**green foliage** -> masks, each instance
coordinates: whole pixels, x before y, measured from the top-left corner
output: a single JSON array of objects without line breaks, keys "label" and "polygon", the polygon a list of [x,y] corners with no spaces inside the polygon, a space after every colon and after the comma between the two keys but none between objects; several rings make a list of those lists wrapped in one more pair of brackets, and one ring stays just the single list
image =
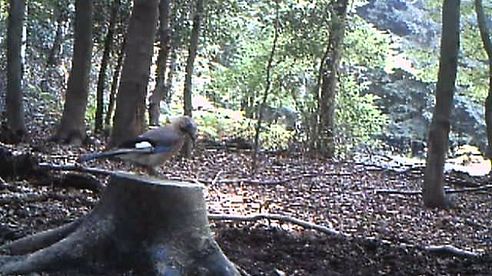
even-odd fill
[{"label": "green foliage", "polygon": [[[280,7],[281,29],[272,74],[272,86],[267,105],[273,108],[285,107],[302,112],[307,120],[316,110],[316,98],[314,92],[317,83],[319,63],[324,53],[329,35],[330,10],[331,1],[316,1],[312,2],[281,2]],[[260,5],[252,17],[250,13],[231,22],[233,32],[238,29],[234,27],[238,20],[249,26],[237,34],[237,38],[233,43],[234,49],[225,48],[226,56],[222,55],[220,59],[214,62],[209,76],[210,81],[205,88],[205,94],[219,106],[236,110],[242,109],[249,118],[258,106],[259,96],[264,89],[265,81],[265,69],[272,42],[271,20],[274,13],[271,5]],[[352,78],[344,77],[341,84],[344,90],[340,94],[341,113],[339,119],[342,140],[349,140],[345,137],[356,137],[339,151],[345,151],[367,141],[382,128],[386,121],[374,104],[374,97],[369,95],[365,96],[360,95],[360,89],[356,87]],[[386,64],[390,43],[389,35],[379,31],[359,17],[348,18],[348,27],[344,44],[343,63],[360,68],[383,68]],[[268,142],[283,140],[291,135],[274,124],[262,130],[263,146],[272,147],[275,143]],[[251,138],[255,123],[245,119],[233,129],[227,130],[244,138]],[[220,134],[215,134],[215,125],[231,125],[218,117],[208,118],[204,124],[214,126],[209,133],[213,139]],[[305,137],[307,133],[300,133],[298,137]],[[304,125],[304,130],[308,130]]]},{"label": "green foliage", "polygon": [[[457,79],[457,84],[465,88],[465,96],[470,98],[478,103],[482,103],[487,95],[488,83],[488,71],[487,58],[480,36],[477,24],[473,1],[468,2],[463,2],[461,6],[461,19],[460,50],[459,63]],[[406,55],[412,59],[417,70],[416,74],[417,78],[425,82],[437,82],[437,78],[439,62],[439,49],[421,48],[416,48],[406,51]],[[442,3],[433,2],[431,1],[428,8],[434,12],[431,17],[439,23],[441,20],[440,15],[441,13]],[[490,7],[484,6],[486,14],[491,14],[492,10]]]},{"label": "green foliage", "polygon": [[251,96],[255,98],[257,90],[262,92],[265,78],[264,73],[268,56],[268,51],[271,44],[271,39],[266,38],[256,42],[252,40],[243,41],[236,50],[238,58],[233,59],[229,67],[224,66],[219,63],[215,64],[215,70],[211,72],[211,76],[212,82],[206,87],[206,94],[213,99],[217,103],[221,104],[229,108],[239,109],[242,101]]},{"label": "green foliage", "polygon": [[339,155],[343,155],[358,147],[363,146],[369,147],[374,146],[377,142],[374,138],[382,133],[388,123],[388,117],[380,111],[375,103],[377,96],[370,94],[361,94],[365,88],[363,84],[358,84],[351,76],[342,76],[340,93],[337,99],[336,121],[337,129],[337,150]]},{"label": "green foliage", "polygon": [[[244,117],[242,112],[222,108],[218,108],[212,111],[203,111],[195,112],[194,116],[197,123],[200,127],[201,135],[205,138],[217,141],[223,141],[235,138],[242,138],[248,141],[253,141],[255,130],[256,120]],[[293,131],[286,130],[284,126],[279,124],[275,124],[265,125],[260,136],[261,148],[274,150],[287,148],[293,137]]]},{"label": "green foliage", "polygon": [[349,20],[344,41],[344,59],[350,64],[355,64],[369,68],[384,68],[391,43],[389,35],[376,29],[372,24],[368,23],[358,16],[356,16],[351,20]]}]

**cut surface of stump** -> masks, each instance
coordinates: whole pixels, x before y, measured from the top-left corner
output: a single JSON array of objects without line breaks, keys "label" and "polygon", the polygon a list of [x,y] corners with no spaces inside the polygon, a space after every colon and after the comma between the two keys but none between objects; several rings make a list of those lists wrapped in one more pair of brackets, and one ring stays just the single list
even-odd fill
[{"label": "cut surface of stump", "polygon": [[72,223],[11,242],[0,247],[0,274],[17,274],[46,271],[78,271],[82,273],[117,273],[133,272],[139,275],[239,275],[233,263],[229,261],[213,238],[208,222],[202,185],[155,179],[123,173],[116,173],[111,179],[98,204],[91,213]]}]

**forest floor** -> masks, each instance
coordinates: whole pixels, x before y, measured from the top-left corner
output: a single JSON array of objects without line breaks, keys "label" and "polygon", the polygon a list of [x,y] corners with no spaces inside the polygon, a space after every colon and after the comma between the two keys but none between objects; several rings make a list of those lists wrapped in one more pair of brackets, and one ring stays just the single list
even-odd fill
[{"label": "forest floor", "polygon": [[[283,221],[261,220],[250,222],[212,221],[211,225],[216,239],[227,256],[244,271],[251,275],[492,275],[492,189],[452,194],[457,207],[447,210],[423,209],[421,195],[377,193],[381,189],[415,191],[421,188],[422,169],[398,172],[377,166],[351,161],[338,162],[308,158],[301,154],[281,155],[263,155],[257,174],[253,177],[249,174],[250,157],[248,153],[218,149],[206,149],[199,144],[191,159],[187,160],[177,158],[164,164],[159,170],[159,178],[178,179],[204,183],[207,191],[206,198],[210,214],[252,215],[261,213],[278,214],[303,220],[344,233],[344,237],[326,234]],[[99,195],[89,190],[69,189],[53,186],[35,186],[33,179],[2,179],[0,194],[0,244],[72,221],[90,211],[98,201]],[[34,153],[44,162],[55,164],[73,163],[79,154],[102,149],[102,145],[79,148],[45,143],[40,139],[28,145],[16,146],[17,151]],[[444,253],[429,252],[426,247],[448,245],[483,255],[477,259]],[[119,161],[101,160],[88,165],[111,170],[128,170],[142,174],[139,169]],[[97,177],[105,184],[105,177]],[[458,190],[463,186],[449,186]]]}]

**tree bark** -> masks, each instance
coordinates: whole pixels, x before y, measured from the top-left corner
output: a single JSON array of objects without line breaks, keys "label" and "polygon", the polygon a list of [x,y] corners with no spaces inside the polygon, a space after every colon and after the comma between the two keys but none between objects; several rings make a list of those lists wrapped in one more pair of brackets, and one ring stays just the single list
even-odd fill
[{"label": "tree bark", "polygon": [[174,90],[173,92],[172,86],[174,77],[176,73],[177,65],[177,55],[176,51],[175,46],[171,45],[170,53],[169,56],[170,56],[169,63],[169,68],[166,79],[165,90],[165,96],[163,100],[167,105],[170,105],[172,100]]},{"label": "tree bark", "polygon": [[120,5],[120,0],[114,0],[112,5],[111,12],[108,29],[104,42],[103,56],[101,61],[101,65],[98,77],[96,96],[96,102],[95,125],[95,132],[101,132],[103,129],[104,97],[104,93],[106,81],[106,73],[107,69],[110,59],[110,55],[112,51],[113,43],[113,39],[117,18],[118,12]]},{"label": "tree bark", "polygon": [[110,93],[109,97],[108,106],[105,119],[105,127],[109,129],[112,121],[115,102],[117,92],[119,85],[119,81],[124,58],[125,54],[126,40],[124,39],[120,47],[116,64],[112,77]]},{"label": "tree bark", "polygon": [[45,70],[44,75],[40,82],[40,86],[43,91],[54,91],[59,89],[65,86],[65,79],[63,75],[56,69],[60,64],[60,57],[59,57],[62,45],[64,41],[65,35],[64,31],[66,23],[68,19],[68,13],[67,6],[62,3],[56,3],[54,10],[54,19],[57,19],[55,24],[56,28],[54,36],[53,43],[50,48],[46,62]]},{"label": "tree bark", "polygon": [[46,68],[50,68],[58,65],[59,54],[63,40],[64,35],[63,34],[63,28],[67,19],[68,15],[67,7],[62,5],[64,4],[57,3],[55,8],[56,20],[56,27],[55,36],[53,40],[53,43],[49,52],[48,57],[46,63]]},{"label": "tree bark", "polygon": [[7,86],[6,101],[7,123],[10,139],[6,142],[11,142],[15,143],[20,142],[26,133],[26,129],[24,117],[22,82],[22,59],[21,55],[22,47],[22,33],[26,8],[24,0],[18,0],[16,1],[10,1],[7,36]]},{"label": "tree bark", "polygon": [[477,16],[478,25],[480,32],[481,37],[483,44],[485,50],[488,58],[489,72],[489,84],[488,93],[487,97],[485,101],[485,120],[487,129],[488,147],[486,153],[492,163],[492,43],[490,38],[490,34],[487,28],[486,19],[481,0],[475,0],[475,8]]},{"label": "tree bark", "polygon": [[436,208],[445,208],[450,207],[450,202],[446,196],[444,190],[444,165],[448,144],[450,125],[450,117],[453,101],[457,68],[457,63],[459,48],[460,4],[460,0],[444,0],[442,12],[442,29],[441,44],[438,80],[436,90],[436,103],[433,114],[428,136],[428,150],[424,175],[423,192],[423,199],[426,207]]},{"label": "tree bark", "polygon": [[[195,12],[193,18],[193,23],[190,40],[190,44],[188,52],[188,56],[186,64],[186,72],[184,86],[184,92],[183,96],[184,102],[184,115],[192,117],[192,80],[194,65],[194,61],[196,57],[198,48],[201,25],[204,7],[204,0],[196,0]],[[185,157],[189,157],[191,153],[191,144],[188,140],[183,147],[182,153]]]},{"label": "tree bark", "polygon": [[0,274],[25,274],[33,272],[47,272],[51,271],[111,275],[121,274],[131,271],[137,275],[240,275],[233,264],[229,261],[213,238],[208,222],[207,213],[202,185],[157,180],[129,174],[119,173],[112,176],[109,184],[97,206],[86,216],[72,223],[9,243],[0,248],[0,252],[7,255],[0,256]]},{"label": "tree bark", "polygon": [[330,35],[328,43],[329,50],[326,58],[323,63],[319,101],[319,107],[318,111],[320,122],[320,126],[317,135],[320,140],[317,151],[322,155],[328,157],[332,157],[335,152],[335,118],[338,74],[343,47],[343,42],[345,31],[345,25],[348,4],[348,0],[337,0],[333,6],[330,28]]},{"label": "tree bark", "polygon": [[167,63],[170,51],[171,28],[170,27],[170,0],[160,0],[160,25],[159,29],[160,45],[160,51],[157,59],[156,78],[156,85],[154,90],[149,99],[149,124],[156,126],[160,124],[159,120],[160,114],[160,104],[166,97],[166,91],[170,88],[166,86],[166,73]]},{"label": "tree bark", "polygon": [[75,4],[76,13],[75,18],[75,31],[74,48],[71,71],[68,81],[68,85],[62,118],[56,134],[52,139],[59,142],[74,144],[81,144],[85,138],[85,115],[88,98],[89,80],[91,66],[92,44],[92,29],[93,7],[92,0],[77,0]]},{"label": "tree bark", "polygon": [[115,115],[113,121],[113,129],[110,144],[112,146],[118,145],[125,141],[134,137],[143,132],[145,128],[145,117],[147,88],[152,58],[154,37],[155,37],[159,0],[135,0],[132,13],[129,24],[127,36],[127,44],[125,48],[125,56],[121,79],[116,104]]}]

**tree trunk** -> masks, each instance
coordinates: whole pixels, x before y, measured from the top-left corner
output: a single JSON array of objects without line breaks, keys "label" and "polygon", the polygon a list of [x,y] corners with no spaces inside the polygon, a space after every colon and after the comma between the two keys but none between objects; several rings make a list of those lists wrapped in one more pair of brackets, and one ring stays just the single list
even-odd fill
[{"label": "tree trunk", "polygon": [[263,94],[262,101],[259,106],[258,110],[258,114],[257,123],[255,128],[254,145],[252,161],[252,171],[256,173],[257,165],[257,158],[260,145],[259,144],[259,139],[264,112],[265,107],[270,90],[271,84],[271,74],[273,61],[277,45],[279,29],[279,7],[278,0],[274,2],[276,3],[275,8],[276,15],[274,25],[274,36],[272,46],[267,64],[266,71],[266,82],[265,89]]},{"label": "tree trunk", "polygon": [[320,140],[318,147],[318,151],[322,156],[331,157],[335,154],[335,116],[337,89],[338,73],[343,47],[348,0],[337,0],[333,8],[330,29],[330,35],[328,43],[329,50],[326,58],[323,63],[319,101],[319,108],[318,112],[320,121],[320,125],[317,135]]},{"label": "tree trunk", "polygon": [[175,49],[173,48],[176,46],[171,46],[170,52],[169,57],[170,55],[169,64],[169,69],[167,75],[165,87],[165,96],[163,100],[168,106],[171,104],[173,93],[174,92],[172,88],[173,86],[173,79],[176,73],[177,65],[177,54]]},{"label": "tree trunk", "polygon": [[[196,0],[195,13],[193,17],[193,23],[190,40],[190,43],[186,65],[186,72],[184,86],[184,92],[183,96],[184,102],[184,115],[192,117],[192,80],[194,65],[194,60],[195,60],[198,48],[199,38],[204,5],[204,0]],[[182,153],[184,157],[189,157],[191,153],[191,144],[188,139],[183,148]]]},{"label": "tree trunk", "polygon": [[79,144],[85,139],[85,122],[84,122],[88,96],[89,82],[89,78],[91,66],[92,44],[92,31],[93,5],[92,0],[77,0],[75,6],[76,11],[75,20],[75,31],[74,48],[71,71],[68,81],[68,85],[62,118],[56,134],[52,139],[56,141],[64,143]]},{"label": "tree trunk", "polygon": [[110,54],[112,51],[113,43],[113,39],[116,23],[118,12],[120,4],[120,0],[114,0],[112,7],[111,12],[108,29],[104,42],[103,56],[101,61],[101,65],[98,77],[96,96],[96,103],[95,126],[95,132],[101,132],[103,129],[104,95],[105,86],[106,80],[106,73],[107,69],[110,59]]},{"label": "tree trunk", "polygon": [[475,7],[479,29],[484,48],[487,54],[489,67],[489,83],[488,94],[485,103],[485,120],[487,129],[488,147],[486,151],[487,157],[492,161],[492,43],[490,38],[490,34],[487,28],[486,19],[483,9],[481,0],[475,0]]},{"label": "tree trunk", "polygon": [[450,203],[445,194],[444,189],[444,164],[447,150],[450,127],[450,117],[453,100],[457,70],[457,61],[459,49],[460,4],[460,0],[444,0],[442,14],[442,29],[440,58],[437,87],[436,88],[436,102],[430,127],[428,137],[428,150],[426,164],[426,168],[424,173],[423,196],[424,203],[426,207],[432,207],[445,208],[450,207]]},{"label": "tree trunk", "polygon": [[9,255],[0,256],[0,274],[25,274],[33,272],[55,271],[77,273],[112,275],[122,274],[131,271],[136,275],[240,275],[233,264],[229,261],[213,238],[207,219],[207,212],[202,185],[174,182],[166,182],[134,175],[121,173],[112,176],[109,184],[97,206],[86,216],[72,223],[50,230],[26,237],[3,246],[0,251]]},{"label": "tree trunk", "polygon": [[67,19],[68,15],[67,7],[62,5],[58,3],[55,8],[56,20],[56,28],[54,40],[50,50],[48,56],[46,64],[46,68],[50,68],[58,65],[59,54],[60,52],[61,46],[63,42],[63,28]]},{"label": "tree trunk", "polygon": [[113,128],[110,145],[115,146],[142,133],[145,128],[145,117],[147,88],[151,64],[158,12],[159,0],[135,0],[132,13],[129,24],[127,36],[127,44],[125,48],[125,56],[121,79],[117,97],[115,115],[113,121]]},{"label": "tree trunk", "polygon": [[10,139],[6,142],[11,142],[15,143],[20,142],[26,133],[23,102],[22,79],[22,59],[21,55],[22,47],[22,35],[25,13],[25,0],[19,0],[17,1],[10,1],[7,36],[7,86],[6,101],[7,123]]},{"label": "tree trunk", "polygon": [[170,0],[160,0],[160,25],[159,29],[160,45],[160,51],[157,59],[156,78],[156,85],[154,90],[149,99],[149,124],[156,126],[160,124],[159,120],[160,114],[160,103],[166,96],[166,92],[169,88],[166,87],[166,80],[165,80],[168,57],[170,52],[170,40],[171,36],[170,19]]},{"label": "tree trunk", "polygon": [[60,52],[65,35],[64,32],[64,28],[68,19],[68,13],[66,5],[57,3],[54,10],[54,14],[56,19],[56,29],[53,41],[53,43],[50,48],[46,62],[45,70],[43,78],[40,82],[40,86],[43,91],[54,91],[59,89],[65,85],[65,79],[56,68],[60,63]]},{"label": "tree trunk", "polygon": [[111,83],[110,96],[109,94],[108,108],[106,113],[105,122],[105,127],[109,129],[110,127],[114,109],[116,96],[119,85],[119,81],[124,58],[125,54],[126,40],[125,38],[121,44],[120,49],[118,54],[118,58],[116,64],[113,74]]},{"label": "tree trunk", "polygon": [[308,147],[311,152],[316,152],[320,146],[321,140],[318,134],[322,128],[320,126],[320,113],[319,109],[321,105],[320,96],[320,90],[322,81],[322,77],[325,72],[325,64],[328,58],[328,54],[330,53],[330,43],[326,43],[326,47],[322,57],[319,63],[318,70],[318,74],[313,92],[313,96],[318,106],[307,107],[304,122],[307,127],[308,140]]}]

